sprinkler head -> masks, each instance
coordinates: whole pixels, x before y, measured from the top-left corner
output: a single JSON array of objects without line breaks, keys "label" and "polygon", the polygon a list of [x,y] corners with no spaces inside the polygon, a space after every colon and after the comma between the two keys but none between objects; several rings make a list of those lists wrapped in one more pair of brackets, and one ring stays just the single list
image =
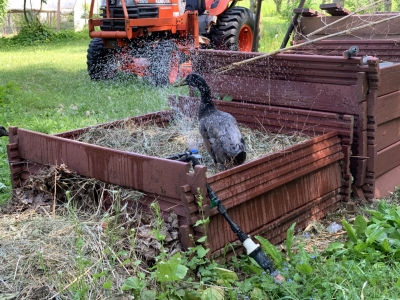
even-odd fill
[{"label": "sprinkler head", "polygon": [[354,56],[357,56],[359,52],[359,50],[358,46],[351,46],[349,49],[343,52],[343,56],[344,58],[349,59]]}]

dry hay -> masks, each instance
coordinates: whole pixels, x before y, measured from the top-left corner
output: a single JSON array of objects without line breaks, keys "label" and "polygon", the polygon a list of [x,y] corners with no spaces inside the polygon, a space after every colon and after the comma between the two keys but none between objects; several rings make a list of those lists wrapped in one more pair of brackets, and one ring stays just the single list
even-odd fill
[{"label": "dry hay", "polygon": [[[123,299],[120,289],[124,281],[138,272],[145,272],[154,263],[154,259],[163,249],[172,255],[181,249],[178,234],[178,223],[177,216],[171,212],[167,221],[162,224],[160,231],[166,237],[163,247],[155,238],[153,232],[157,225],[155,216],[151,213],[143,211],[136,206],[127,205],[127,199],[135,199],[139,201],[143,194],[116,186],[107,185],[94,179],[87,179],[69,171],[65,166],[61,165],[43,170],[39,175],[32,175],[23,187],[19,189],[10,204],[0,211],[0,295],[11,295],[9,299],[48,299],[55,295],[54,299],[72,299],[79,288],[86,285],[89,289],[86,295],[87,299],[104,299],[111,294],[114,299]],[[112,198],[112,205],[105,211],[102,204],[106,201],[104,194]],[[52,210],[55,178],[57,183],[56,194],[57,208]],[[111,291],[106,291],[102,286],[107,278],[112,282]],[[105,275],[97,279],[93,275],[106,271]],[[69,189],[69,196],[65,193]]]},{"label": "dry hay", "polygon": [[[129,119],[112,128],[97,127],[91,128],[76,139],[83,142],[134,153],[163,158],[192,149],[197,149],[202,156],[201,163],[207,167],[207,175],[213,175],[220,171],[215,165],[211,157],[206,151],[198,127],[197,119],[180,116],[175,118],[166,127],[160,127],[156,124],[152,124],[140,125]],[[246,143],[247,153],[246,162],[254,161],[266,155],[282,150],[310,139],[311,138],[300,133],[289,134],[276,134],[263,130],[252,129],[242,124],[238,124]]]}]

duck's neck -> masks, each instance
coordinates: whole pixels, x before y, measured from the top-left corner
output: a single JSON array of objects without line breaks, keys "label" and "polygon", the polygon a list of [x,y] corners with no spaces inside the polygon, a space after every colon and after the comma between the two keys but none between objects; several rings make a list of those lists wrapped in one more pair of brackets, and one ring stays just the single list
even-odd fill
[{"label": "duck's neck", "polygon": [[210,113],[215,111],[216,109],[214,105],[212,100],[211,95],[210,89],[206,86],[201,86],[203,87],[199,87],[199,88],[201,95],[201,100],[199,110],[199,119],[206,115],[210,114]]}]

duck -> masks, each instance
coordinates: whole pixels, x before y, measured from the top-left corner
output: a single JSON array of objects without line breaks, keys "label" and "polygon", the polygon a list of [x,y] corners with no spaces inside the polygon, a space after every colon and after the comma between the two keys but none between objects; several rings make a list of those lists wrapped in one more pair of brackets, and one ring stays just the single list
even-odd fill
[{"label": "duck", "polygon": [[213,160],[215,164],[223,168],[227,169],[244,163],[246,159],[246,145],[236,119],[229,113],[218,110],[213,103],[210,89],[205,79],[200,75],[196,73],[191,73],[180,81],[180,85],[188,85],[196,88],[200,91],[201,99],[198,112],[199,126],[199,131],[202,137],[206,150]]},{"label": "duck", "polygon": [[5,136],[9,136],[8,131],[2,126],[0,126],[0,137]]}]

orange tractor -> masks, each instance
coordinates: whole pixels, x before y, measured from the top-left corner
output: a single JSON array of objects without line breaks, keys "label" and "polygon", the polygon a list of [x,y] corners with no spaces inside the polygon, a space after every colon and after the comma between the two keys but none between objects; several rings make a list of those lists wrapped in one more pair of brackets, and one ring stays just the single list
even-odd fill
[{"label": "orange tractor", "polygon": [[173,83],[179,78],[191,71],[191,62],[198,48],[207,48],[220,50],[249,51],[256,51],[258,42],[255,16],[252,11],[244,7],[236,6],[238,0],[102,0],[97,18],[94,14],[95,0],[91,1],[89,20],[89,34],[92,39],[89,45],[87,57],[87,65],[89,76],[94,80],[100,80],[112,78],[119,71],[129,72],[142,76],[147,81],[157,86],[163,86]]}]

